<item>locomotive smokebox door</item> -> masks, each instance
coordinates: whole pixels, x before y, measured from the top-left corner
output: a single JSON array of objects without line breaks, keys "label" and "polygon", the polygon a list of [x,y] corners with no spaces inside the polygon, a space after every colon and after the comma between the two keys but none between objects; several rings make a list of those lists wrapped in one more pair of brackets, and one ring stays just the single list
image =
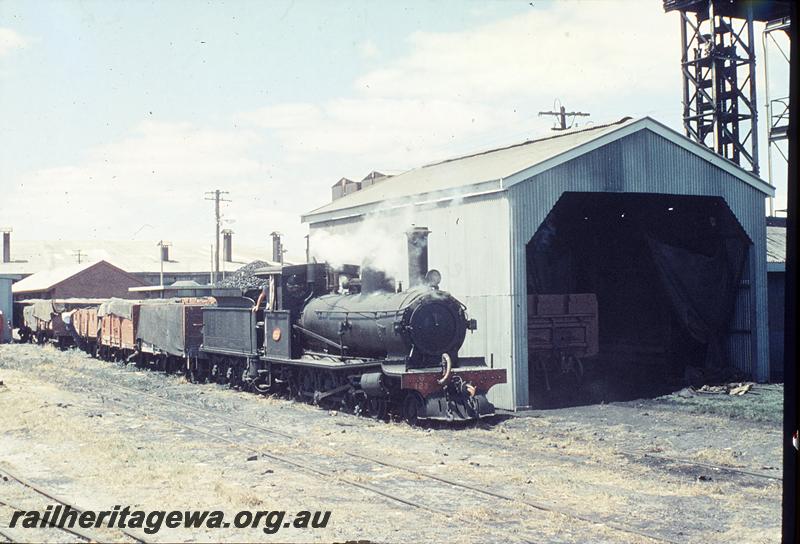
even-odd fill
[{"label": "locomotive smokebox door", "polygon": [[265,355],[287,358],[291,358],[291,339],[292,335],[290,313],[289,311],[274,311],[272,312],[265,312],[265,326],[264,345]]}]

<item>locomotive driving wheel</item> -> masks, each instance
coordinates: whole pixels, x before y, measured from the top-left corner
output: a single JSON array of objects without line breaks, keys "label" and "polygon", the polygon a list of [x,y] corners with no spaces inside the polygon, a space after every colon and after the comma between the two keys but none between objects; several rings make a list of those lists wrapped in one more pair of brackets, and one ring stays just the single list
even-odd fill
[{"label": "locomotive driving wheel", "polygon": [[388,411],[388,402],[386,398],[380,397],[369,397],[367,401],[367,413],[372,419],[379,420],[383,420],[386,418]]},{"label": "locomotive driving wheel", "polygon": [[402,411],[403,417],[410,425],[415,426],[420,423],[419,417],[423,413],[424,407],[424,401],[421,395],[416,391],[410,391],[405,397],[403,404]]},{"label": "locomotive driving wheel", "polygon": [[286,383],[287,384],[286,391],[288,398],[298,401],[302,399],[302,395],[301,395],[299,378],[296,374],[292,373],[289,377]]}]

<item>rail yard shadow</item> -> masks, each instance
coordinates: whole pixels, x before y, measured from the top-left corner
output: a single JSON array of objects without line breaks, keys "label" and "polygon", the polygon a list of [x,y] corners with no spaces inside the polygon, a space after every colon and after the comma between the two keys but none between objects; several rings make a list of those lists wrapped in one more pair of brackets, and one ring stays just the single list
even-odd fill
[{"label": "rail yard shadow", "polygon": [[439,430],[463,431],[477,428],[486,430],[490,430],[509,419],[513,419],[513,415],[503,412],[499,412],[495,414],[496,415],[484,417],[477,421],[456,421],[452,422],[438,421],[430,421],[422,423],[419,426],[426,429]]},{"label": "rail yard shadow", "polygon": [[652,399],[677,392],[689,386],[715,385],[747,380],[745,376],[731,368],[725,368],[710,370],[697,367],[685,367],[681,365],[638,365],[627,362],[623,364],[615,364],[611,361],[603,361],[593,369],[589,369],[579,380],[573,375],[555,376],[550,379],[548,384],[541,380],[530,383],[531,406],[536,409],[564,408],[614,402],[624,402],[643,399]]}]

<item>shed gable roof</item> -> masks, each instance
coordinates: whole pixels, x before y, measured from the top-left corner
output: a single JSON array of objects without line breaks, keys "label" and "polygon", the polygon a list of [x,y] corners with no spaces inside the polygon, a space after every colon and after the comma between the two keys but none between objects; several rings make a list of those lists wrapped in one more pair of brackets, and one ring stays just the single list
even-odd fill
[{"label": "shed gable roof", "polygon": [[303,222],[314,222],[335,219],[369,212],[378,204],[384,206],[401,205],[439,198],[462,197],[485,192],[502,191],[531,177],[638,131],[649,130],[693,153],[742,181],[771,196],[775,190],[762,180],[702,145],[692,141],[648,116],[637,120],[626,118],[616,123],[563,133],[549,137],[451,159],[416,168],[390,178],[383,182],[350,194],[310,212],[302,217]]},{"label": "shed gable roof", "polygon": [[16,294],[21,293],[28,293],[44,291],[48,291],[67,280],[76,276],[90,269],[98,267],[109,268],[117,272],[130,278],[133,283],[141,285],[143,282],[134,276],[104,260],[89,262],[45,270],[33,274],[17,282],[12,285],[12,292]]}]

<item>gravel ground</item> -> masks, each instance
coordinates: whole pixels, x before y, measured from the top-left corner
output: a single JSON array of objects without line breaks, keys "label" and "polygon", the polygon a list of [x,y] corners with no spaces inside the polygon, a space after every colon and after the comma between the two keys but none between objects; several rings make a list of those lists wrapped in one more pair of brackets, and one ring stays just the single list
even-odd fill
[{"label": "gravel ground", "polygon": [[[234,391],[215,385],[190,385],[184,379],[93,360],[81,352],[25,345],[2,345],[0,353],[0,430],[0,464],[84,508],[109,509],[118,504],[149,510],[220,509],[231,517],[239,510],[330,510],[331,517],[326,529],[284,529],[270,536],[258,529],[163,529],[149,541],[239,541],[324,542],[363,539],[388,542],[431,541],[539,542],[651,542],[644,534],[676,542],[779,542],[781,481],[695,465],[690,461],[728,466],[780,478],[780,419],[761,417],[768,409],[758,405],[774,401],[775,388],[720,401],[719,411],[708,398],[701,410],[669,398],[533,412],[454,429],[416,429],[400,423],[380,423],[285,400]],[[453,480],[513,499],[505,500],[450,486],[431,477]],[[145,392],[202,409],[194,410],[135,393]],[[7,482],[0,482],[0,499],[18,492]],[[396,495],[409,505],[379,494],[376,490]],[[9,513],[0,510],[0,532]],[[209,415],[206,410],[224,415],[224,420]],[[269,428],[271,434],[244,424]],[[731,402],[742,402],[738,412]]]}]

